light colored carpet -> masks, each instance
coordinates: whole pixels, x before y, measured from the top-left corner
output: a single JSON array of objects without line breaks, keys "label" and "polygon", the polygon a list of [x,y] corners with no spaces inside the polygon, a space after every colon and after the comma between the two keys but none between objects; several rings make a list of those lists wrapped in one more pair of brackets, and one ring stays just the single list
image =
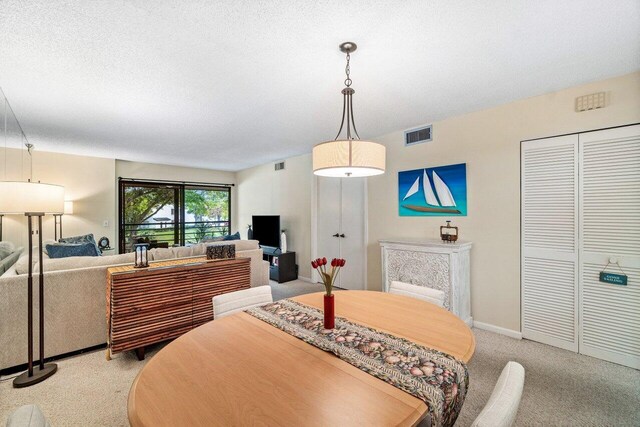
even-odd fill
[{"label": "light colored carpet", "polygon": [[[640,426],[640,371],[635,370],[526,340],[517,340],[474,328],[477,341],[477,349],[473,359],[469,364],[470,378],[470,389],[457,425],[468,426],[484,406],[504,365],[510,360],[518,361],[526,368],[525,386],[516,426],[550,426],[565,425],[588,426]],[[138,362],[133,353],[120,354],[107,363],[102,350],[56,362],[60,371],[44,382],[25,389],[13,389],[10,381],[0,382],[0,425],[3,425],[10,412],[22,404],[33,403],[39,404],[54,426],[128,426],[126,409],[127,397],[131,383],[145,362]],[[318,285],[291,282],[273,286],[275,298],[317,290]],[[163,346],[155,346],[148,351],[148,360]]]}]

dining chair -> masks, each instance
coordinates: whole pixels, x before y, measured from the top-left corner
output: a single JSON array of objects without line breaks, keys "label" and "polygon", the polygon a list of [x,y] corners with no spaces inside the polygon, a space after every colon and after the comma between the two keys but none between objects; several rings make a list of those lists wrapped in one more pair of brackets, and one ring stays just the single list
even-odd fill
[{"label": "dining chair", "polygon": [[51,425],[37,404],[28,404],[28,405],[24,405],[15,410],[8,418],[6,426],[9,427],[51,427]]},{"label": "dining chair", "polygon": [[232,314],[241,311],[261,305],[273,302],[271,287],[267,285],[228,293],[216,296],[212,298],[214,319],[218,319]]},{"label": "dining chair", "polygon": [[509,427],[513,425],[516,417],[524,386],[525,371],[522,365],[513,361],[509,361],[503,370],[491,395],[487,403],[477,418],[473,422],[472,427]]},{"label": "dining chair", "polygon": [[437,305],[443,308],[445,292],[423,286],[415,285],[398,281],[392,281],[389,288],[389,293],[406,296],[426,301]]}]

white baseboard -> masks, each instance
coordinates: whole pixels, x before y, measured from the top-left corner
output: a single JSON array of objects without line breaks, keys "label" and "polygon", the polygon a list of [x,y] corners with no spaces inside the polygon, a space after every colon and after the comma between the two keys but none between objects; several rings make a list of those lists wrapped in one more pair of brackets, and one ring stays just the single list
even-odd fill
[{"label": "white baseboard", "polygon": [[311,279],[311,278],[304,277],[302,276],[298,276],[298,279],[302,281],[310,283],[314,283]]},{"label": "white baseboard", "polygon": [[480,329],[508,336],[512,338],[518,339],[522,339],[522,334],[521,332],[504,328],[490,324],[476,321],[473,321],[473,326]]}]

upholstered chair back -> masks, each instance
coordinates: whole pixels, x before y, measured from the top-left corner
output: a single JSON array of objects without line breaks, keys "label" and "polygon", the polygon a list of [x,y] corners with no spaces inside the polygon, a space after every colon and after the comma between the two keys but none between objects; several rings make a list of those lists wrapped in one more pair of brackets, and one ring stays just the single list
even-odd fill
[{"label": "upholstered chair back", "polygon": [[442,307],[444,303],[444,299],[445,295],[443,291],[438,290],[422,286],[415,285],[397,281],[392,281],[389,288],[389,293],[406,296],[426,301]]},{"label": "upholstered chair back", "polygon": [[237,312],[246,310],[253,307],[273,302],[271,290],[271,286],[259,286],[254,288],[232,292],[216,296],[212,298],[213,306],[214,319],[218,319],[232,314]]}]

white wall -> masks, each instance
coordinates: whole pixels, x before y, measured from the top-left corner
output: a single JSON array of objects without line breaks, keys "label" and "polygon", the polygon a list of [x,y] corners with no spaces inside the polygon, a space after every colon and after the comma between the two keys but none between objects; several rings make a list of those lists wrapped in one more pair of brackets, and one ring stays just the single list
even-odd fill
[{"label": "white wall", "polygon": [[[380,251],[378,241],[387,238],[439,238],[439,228],[448,218],[460,227],[461,239],[473,242],[471,269],[472,313],[475,320],[518,331],[520,327],[520,141],[530,139],[640,122],[640,72],[568,89],[433,123],[433,141],[410,147],[404,147],[402,129],[374,140],[387,146],[387,169],[384,175],[368,178],[369,218],[368,279],[369,289],[381,289]],[[398,171],[457,163],[467,163],[468,217],[399,217],[398,212]],[[579,113],[574,112],[574,97],[602,91],[606,92],[607,108]]]},{"label": "white wall", "polygon": [[311,203],[312,175],[311,154],[286,159],[284,170],[274,171],[274,163],[271,163],[237,172],[238,202],[238,218],[242,237],[246,239],[246,225],[251,224],[251,215],[281,215],[281,228],[287,230],[288,251],[296,251],[296,256],[299,267],[299,276],[310,279],[311,271],[310,263],[311,253]]},{"label": "white wall", "polygon": [[[33,180],[65,186],[65,199],[73,201],[74,215],[63,215],[63,235],[68,236],[92,233],[98,238],[105,235],[114,243],[116,226],[115,189],[113,184],[115,180],[115,160],[109,159],[34,151],[33,156]],[[3,240],[12,242],[26,248],[28,239],[26,218],[21,215],[6,215],[3,222]],[[26,180],[29,176],[29,161],[25,150],[7,149],[7,180]],[[49,215],[43,218],[43,240],[54,239],[54,219]],[[104,221],[108,221],[108,227],[103,226]]]}]

